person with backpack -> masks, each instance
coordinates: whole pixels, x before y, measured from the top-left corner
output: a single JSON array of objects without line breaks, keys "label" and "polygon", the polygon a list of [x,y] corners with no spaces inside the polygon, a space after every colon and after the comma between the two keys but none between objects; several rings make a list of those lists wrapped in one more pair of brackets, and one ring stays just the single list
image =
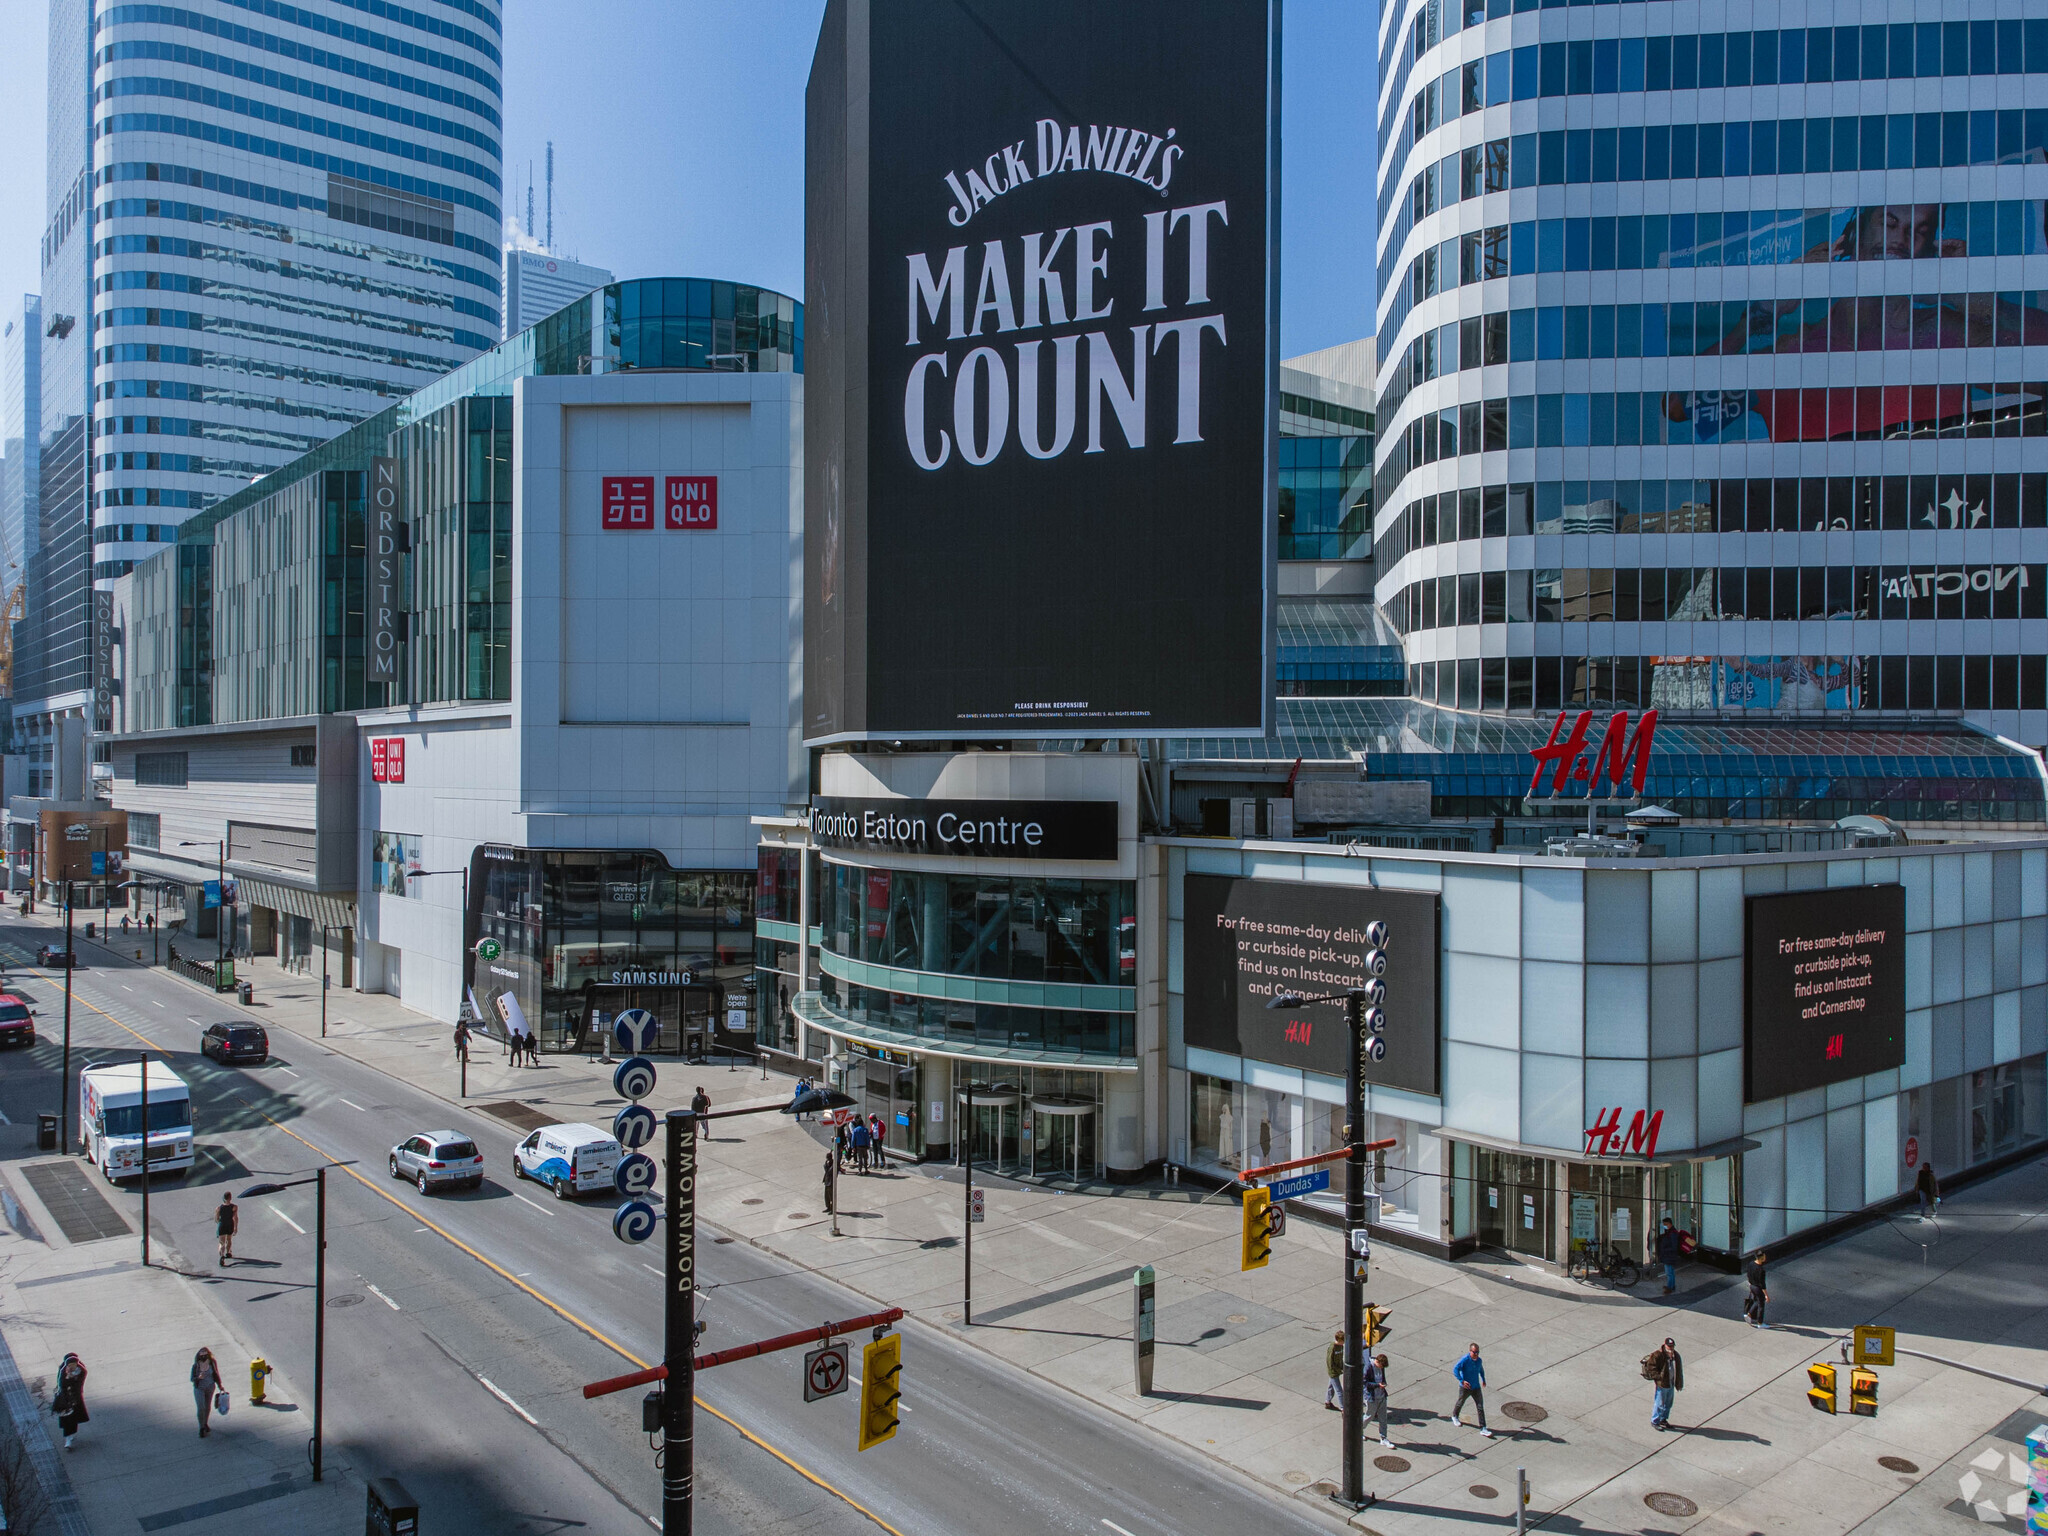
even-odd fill
[{"label": "person with backpack", "polygon": [[869,1131],[865,1120],[856,1115],[850,1122],[850,1137],[856,1173],[866,1174],[868,1170]]},{"label": "person with backpack", "polygon": [[1660,1431],[1668,1429],[1676,1392],[1683,1389],[1682,1359],[1672,1338],[1667,1337],[1660,1348],[1643,1358],[1641,1365],[1641,1376],[1653,1383],[1653,1405],[1651,1426]]},{"label": "person with backpack", "polygon": [[1463,1406],[1469,1397],[1475,1407],[1479,1432],[1484,1438],[1494,1438],[1486,1423],[1483,1393],[1485,1374],[1479,1343],[1471,1342],[1466,1353],[1456,1363],[1452,1371],[1461,1388],[1451,1416],[1454,1423],[1459,1423]]},{"label": "person with backpack", "polygon": [[1342,1401],[1344,1365],[1344,1329],[1338,1328],[1332,1341],[1326,1348],[1325,1359],[1326,1373],[1328,1380],[1324,1405],[1327,1410],[1342,1411]]},{"label": "person with backpack", "polygon": [[77,1353],[67,1353],[60,1364],[57,1374],[57,1386],[50,1410],[58,1417],[65,1450],[72,1450],[78,1426],[90,1421],[83,1394],[87,1371]]},{"label": "person with backpack", "polygon": [[1764,1252],[1760,1248],[1750,1254],[1745,1267],[1745,1274],[1749,1287],[1744,1309],[1745,1315],[1754,1328],[1763,1329],[1768,1326],[1764,1318],[1769,1299],[1766,1284],[1766,1264]]}]

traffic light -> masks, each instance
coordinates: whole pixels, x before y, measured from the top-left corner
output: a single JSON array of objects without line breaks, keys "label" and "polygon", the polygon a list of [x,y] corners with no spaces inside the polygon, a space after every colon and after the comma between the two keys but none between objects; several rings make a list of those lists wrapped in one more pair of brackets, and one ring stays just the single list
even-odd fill
[{"label": "traffic light", "polygon": [[1807,1395],[1810,1405],[1820,1411],[1830,1414],[1837,1413],[1837,1371],[1834,1365],[1823,1362],[1814,1362],[1807,1367],[1810,1385]]},{"label": "traffic light", "polygon": [[1878,1377],[1874,1370],[1855,1368],[1851,1374],[1851,1412],[1855,1415],[1875,1417],[1878,1412]]},{"label": "traffic light", "polygon": [[1249,1271],[1266,1265],[1270,1257],[1272,1236],[1269,1193],[1266,1189],[1255,1187],[1246,1190],[1243,1198],[1241,1252],[1241,1271]]},{"label": "traffic light", "polygon": [[899,1334],[891,1333],[865,1346],[863,1356],[858,1450],[863,1451],[894,1436],[898,1428],[899,1416],[897,1405],[900,1399],[901,1341]]},{"label": "traffic light", "polygon": [[1373,1176],[1375,1184],[1384,1185],[1387,1180],[1387,1156],[1386,1149],[1382,1148],[1374,1151]]},{"label": "traffic light", "polygon": [[1386,1327],[1391,1315],[1391,1309],[1368,1303],[1364,1309],[1364,1340],[1368,1349],[1381,1344],[1386,1332]]}]

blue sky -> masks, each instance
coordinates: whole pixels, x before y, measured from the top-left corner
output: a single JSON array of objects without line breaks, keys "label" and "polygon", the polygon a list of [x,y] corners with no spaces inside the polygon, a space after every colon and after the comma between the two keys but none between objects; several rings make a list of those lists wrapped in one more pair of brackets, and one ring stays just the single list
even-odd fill
[{"label": "blue sky", "polygon": [[[505,209],[523,216],[528,161],[542,202],[546,142],[556,150],[556,250],[629,276],[665,273],[725,276],[800,295],[802,276],[802,97],[823,0],[771,0],[746,6],[709,0],[509,0],[505,18]],[[1371,328],[1374,7],[1365,0],[1286,0],[1281,354],[1290,355],[1362,336]],[[0,0],[0,127],[11,152],[0,160],[0,297],[34,291],[43,209],[43,61],[47,6],[39,0]]]}]

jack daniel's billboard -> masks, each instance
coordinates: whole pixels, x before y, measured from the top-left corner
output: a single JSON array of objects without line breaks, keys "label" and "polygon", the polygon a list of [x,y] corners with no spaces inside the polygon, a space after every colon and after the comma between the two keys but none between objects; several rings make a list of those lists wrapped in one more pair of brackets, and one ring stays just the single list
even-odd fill
[{"label": "jack daniel's billboard", "polygon": [[1269,627],[1274,534],[1277,24],[1265,0],[828,0],[807,94],[805,734],[806,738],[1263,734],[1271,694]]}]

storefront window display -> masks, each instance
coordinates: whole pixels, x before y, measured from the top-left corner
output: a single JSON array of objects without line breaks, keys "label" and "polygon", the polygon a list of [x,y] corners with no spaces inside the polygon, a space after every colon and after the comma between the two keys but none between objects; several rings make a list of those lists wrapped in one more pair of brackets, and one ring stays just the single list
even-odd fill
[{"label": "storefront window display", "polygon": [[853,1023],[888,1032],[914,1047],[920,1041],[953,1047],[973,1047],[994,1053],[1015,1052],[1047,1057],[1132,1056],[1135,1049],[1135,1017],[1132,1013],[1028,1008],[911,995],[846,984],[828,973],[820,979],[819,986],[833,1012]]},{"label": "storefront window display", "polygon": [[755,871],[675,871],[658,852],[604,850],[527,850],[490,846],[478,850],[471,869],[470,941],[496,939],[501,951],[495,959],[474,961],[471,981],[487,1028],[498,1033],[513,1003],[546,1050],[595,1050],[612,1015],[628,1007],[648,1008],[662,1022],[657,1051],[668,1053],[752,1048],[755,1016],[754,921]]},{"label": "storefront window display", "polygon": [[1132,882],[1025,878],[876,869],[829,863],[823,866],[823,922],[827,948],[849,958],[920,971],[1041,982],[1130,986],[1136,973],[1134,890]]}]

